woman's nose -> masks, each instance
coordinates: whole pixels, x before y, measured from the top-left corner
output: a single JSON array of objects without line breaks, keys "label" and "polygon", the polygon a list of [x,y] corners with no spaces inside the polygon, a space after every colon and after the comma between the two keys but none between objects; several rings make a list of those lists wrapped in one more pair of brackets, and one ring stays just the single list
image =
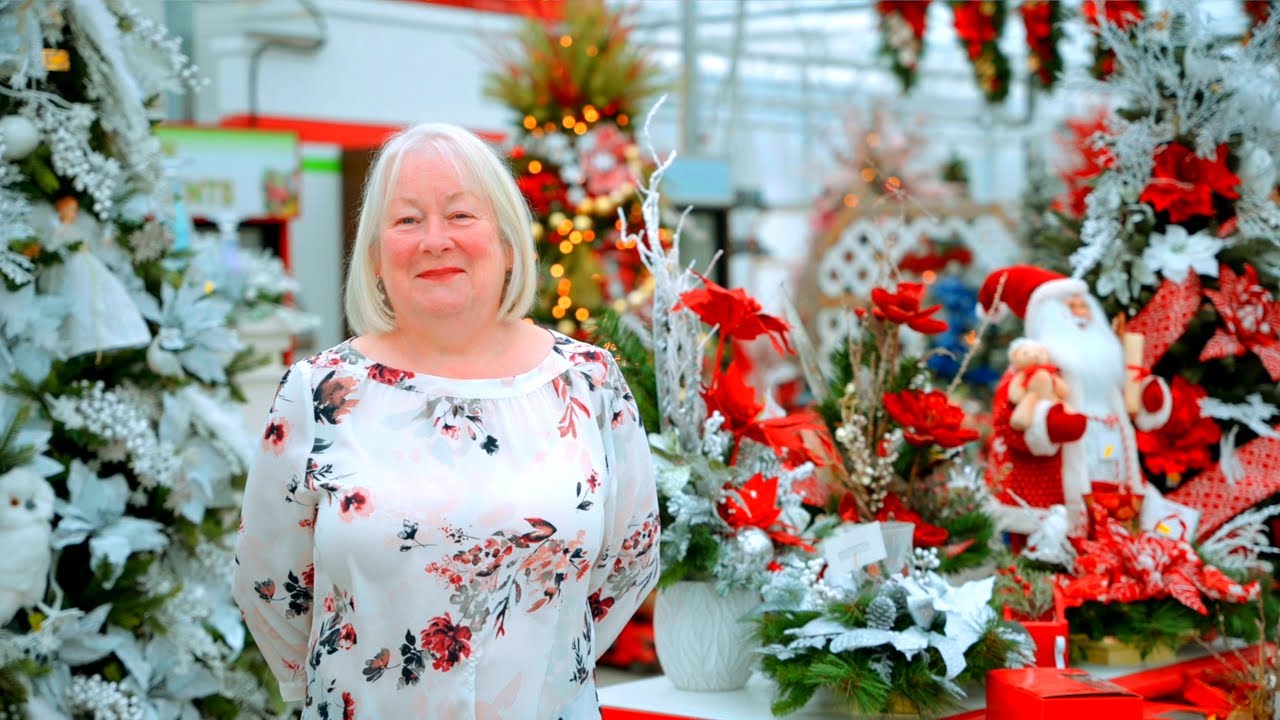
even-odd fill
[{"label": "woman's nose", "polygon": [[427,217],[420,226],[419,243],[420,250],[424,252],[435,253],[441,252],[452,244],[448,231],[447,224],[443,218],[435,217]]}]

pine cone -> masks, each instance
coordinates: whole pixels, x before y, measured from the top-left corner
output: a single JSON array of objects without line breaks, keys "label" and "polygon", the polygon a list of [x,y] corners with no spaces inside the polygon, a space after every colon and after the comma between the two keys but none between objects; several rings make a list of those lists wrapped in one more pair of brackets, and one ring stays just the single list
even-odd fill
[{"label": "pine cone", "polygon": [[896,603],[888,595],[882,594],[874,598],[866,608],[866,623],[869,628],[880,630],[892,630],[898,614],[898,609]]},{"label": "pine cone", "polygon": [[908,612],[908,600],[906,590],[899,584],[893,583],[882,591],[881,596],[890,598],[894,603],[898,614],[903,614]]}]

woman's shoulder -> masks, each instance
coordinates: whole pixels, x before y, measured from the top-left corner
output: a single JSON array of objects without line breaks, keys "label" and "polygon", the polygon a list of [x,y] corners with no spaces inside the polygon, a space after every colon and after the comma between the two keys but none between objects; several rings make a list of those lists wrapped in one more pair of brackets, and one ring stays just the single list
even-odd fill
[{"label": "woman's shoulder", "polygon": [[603,370],[608,370],[615,365],[615,361],[611,353],[606,349],[588,342],[570,337],[553,330],[549,330],[554,338],[552,351],[575,366],[591,364],[600,366]]}]

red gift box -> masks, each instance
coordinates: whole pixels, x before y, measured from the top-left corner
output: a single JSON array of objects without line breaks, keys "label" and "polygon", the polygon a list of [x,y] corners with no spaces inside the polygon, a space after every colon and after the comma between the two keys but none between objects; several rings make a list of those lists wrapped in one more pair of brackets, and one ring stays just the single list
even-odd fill
[{"label": "red gift box", "polygon": [[1225,720],[1226,716],[1203,708],[1185,705],[1155,702],[1145,702],[1142,720]]},{"label": "red gift box", "polygon": [[1082,670],[1047,668],[1022,668],[991,671],[987,676],[986,689],[987,717],[1023,720],[1079,720],[1083,717],[1104,718],[1108,720],[1143,720],[1143,697],[1111,682],[1097,678]]},{"label": "red gift box", "polygon": [[1091,492],[1083,495],[1082,499],[1086,508],[1087,518],[1087,536],[1091,539],[1096,538],[1096,529],[1104,524],[1110,519],[1116,520],[1134,535],[1138,535],[1142,503],[1145,495],[1139,493],[1135,493],[1117,483],[1094,480],[1091,484]]},{"label": "red gift box", "polygon": [[1053,591],[1054,599],[1054,608],[1051,616],[1047,619],[1025,619],[1014,614],[1008,606],[1004,607],[1003,613],[1005,621],[1016,621],[1026,629],[1035,646],[1035,659],[1037,667],[1052,668],[1066,667],[1069,663],[1070,652],[1069,645],[1069,627],[1064,615],[1064,605],[1060,590],[1056,586]]}]

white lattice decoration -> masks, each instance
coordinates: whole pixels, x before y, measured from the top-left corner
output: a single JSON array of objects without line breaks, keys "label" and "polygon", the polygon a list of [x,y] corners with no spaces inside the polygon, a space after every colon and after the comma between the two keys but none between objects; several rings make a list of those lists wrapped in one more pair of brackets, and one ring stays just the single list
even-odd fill
[{"label": "white lattice decoration", "polygon": [[887,252],[890,265],[895,266],[909,252],[920,249],[925,238],[958,239],[973,253],[972,271],[982,276],[997,268],[1016,262],[1022,251],[1007,219],[992,210],[966,216],[957,215],[942,217],[924,215],[909,219],[895,216],[859,217],[850,222],[820,256],[817,266],[816,281],[821,299],[820,308],[815,316],[815,330],[823,358],[828,357],[836,341],[847,332],[848,314],[841,306],[843,297],[867,298],[872,288],[884,281],[882,256]]}]

